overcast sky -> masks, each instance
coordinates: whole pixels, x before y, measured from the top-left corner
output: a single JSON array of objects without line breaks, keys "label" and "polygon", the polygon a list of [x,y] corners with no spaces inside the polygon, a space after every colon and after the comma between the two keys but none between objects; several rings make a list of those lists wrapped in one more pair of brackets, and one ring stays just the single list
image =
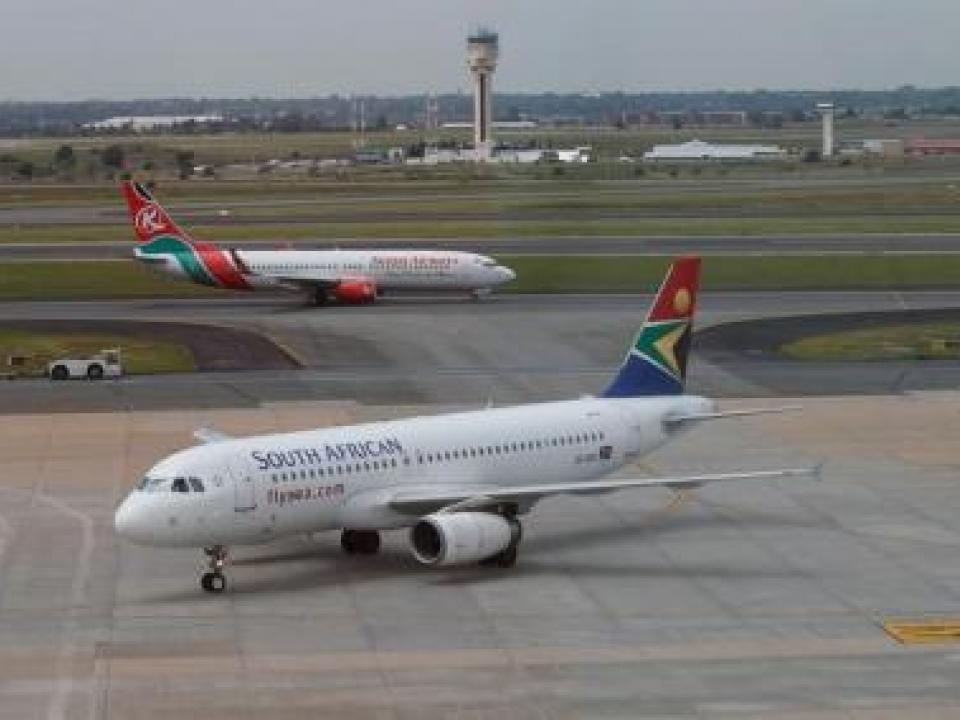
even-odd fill
[{"label": "overcast sky", "polygon": [[485,0],[128,0],[3,0],[0,24],[0,99],[134,98],[168,96],[304,96],[363,93],[387,95],[453,91],[469,88],[464,61],[465,34],[483,23],[500,33],[501,62],[494,86],[505,90],[529,92],[626,90],[891,88],[908,83],[926,87],[960,84],[960,0]]}]

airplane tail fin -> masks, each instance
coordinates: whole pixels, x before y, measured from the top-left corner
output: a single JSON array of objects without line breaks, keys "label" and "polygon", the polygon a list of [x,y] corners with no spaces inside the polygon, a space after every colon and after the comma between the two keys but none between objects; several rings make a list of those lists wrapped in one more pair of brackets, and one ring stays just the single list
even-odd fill
[{"label": "airplane tail fin", "polygon": [[178,274],[199,284],[234,289],[251,289],[247,276],[249,272],[236,250],[224,250],[209,242],[197,242],[181,229],[141,184],[131,181],[123,183],[122,189],[139,243],[134,250],[135,257],[142,261],[150,263],[159,261],[166,267],[169,260]]},{"label": "airplane tail fin", "polygon": [[683,391],[699,282],[701,261],[699,257],[687,257],[675,260],[661,285],[644,322],[636,336],[616,376],[603,393],[603,397],[627,397],[681,394]]},{"label": "airplane tail fin", "polygon": [[189,235],[181,230],[164,209],[152,196],[142,184],[131,180],[124,182],[122,189],[127,205],[130,218],[139,242],[146,243],[162,236],[173,237],[191,243]]}]

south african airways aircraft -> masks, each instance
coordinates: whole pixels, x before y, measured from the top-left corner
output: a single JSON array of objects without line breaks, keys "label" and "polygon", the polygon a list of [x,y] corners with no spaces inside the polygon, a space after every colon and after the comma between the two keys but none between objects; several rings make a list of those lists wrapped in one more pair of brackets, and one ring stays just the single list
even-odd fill
[{"label": "south african airways aircraft", "polygon": [[257,250],[225,249],[211,243],[195,241],[174,222],[170,216],[141,184],[129,181],[123,184],[123,192],[138,241],[134,254],[137,260],[160,272],[200,284],[236,290],[281,289],[303,292],[318,306],[332,300],[345,304],[363,304],[373,302],[378,295],[393,291],[456,291],[470,293],[476,297],[489,293],[495,287],[514,279],[516,273],[486,256],[459,251],[396,249],[392,250]]},{"label": "south african airways aircraft", "polygon": [[711,399],[685,394],[683,387],[699,278],[699,258],[686,258],[674,262],[617,374],[601,396],[234,439],[207,428],[194,434],[203,443],[170,455],[151,468],[115,512],[115,529],[121,537],[142,545],[204,548],[211,564],[200,580],[203,590],[220,593],[226,586],[224,570],[228,546],[264,543],[288,535],[341,529],[341,546],[346,553],[369,554],[379,551],[381,529],[409,528],[411,554],[423,564],[441,566],[469,563],[506,567],[514,565],[521,536],[520,518],[544,497],[556,494],[585,495],[648,487],[690,488],[714,482],[817,476],[816,470],[804,469],[626,479],[602,479],[677,436],[685,428],[716,419],[785,409],[771,408],[720,412]]}]

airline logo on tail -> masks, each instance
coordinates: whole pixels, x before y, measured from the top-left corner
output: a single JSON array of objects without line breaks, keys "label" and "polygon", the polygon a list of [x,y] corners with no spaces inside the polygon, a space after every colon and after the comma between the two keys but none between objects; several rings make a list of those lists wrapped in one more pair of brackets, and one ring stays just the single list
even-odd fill
[{"label": "airline logo on tail", "polygon": [[138,236],[151,236],[166,231],[170,230],[163,217],[160,208],[153,204],[149,204],[141,208],[135,215],[134,222]]},{"label": "airline logo on tail", "polygon": [[604,397],[622,397],[682,394],[692,331],[692,324],[699,282],[700,258],[682,258],[673,264],[660,288],[646,319],[614,380],[604,393]]},{"label": "airline logo on tail", "polygon": [[250,285],[244,276],[245,268],[237,255],[226,251],[211,243],[202,243],[191,240],[188,234],[182,231],[142,185],[128,180],[123,186],[123,192],[139,243],[136,249],[137,255],[144,258],[172,257],[184,276],[199,284],[234,289],[249,289]]}]

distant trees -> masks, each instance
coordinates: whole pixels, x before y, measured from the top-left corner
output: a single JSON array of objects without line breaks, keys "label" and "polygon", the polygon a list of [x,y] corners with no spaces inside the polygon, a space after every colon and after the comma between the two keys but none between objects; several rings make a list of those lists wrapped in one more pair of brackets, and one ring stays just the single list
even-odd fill
[{"label": "distant trees", "polygon": [[105,147],[101,153],[101,162],[105,167],[115,171],[122,169],[125,164],[125,152],[123,146],[118,144],[112,144]]},{"label": "distant trees", "polygon": [[175,160],[180,179],[187,179],[193,174],[195,163],[195,153],[191,150],[181,150],[175,152]]},{"label": "distant trees", "polygon": [[75,152],[72,146],[64,144],[57,149],[54,155],[54,166],[55,170],[63,172],[70,172],[75,168],[77,160]]}]

